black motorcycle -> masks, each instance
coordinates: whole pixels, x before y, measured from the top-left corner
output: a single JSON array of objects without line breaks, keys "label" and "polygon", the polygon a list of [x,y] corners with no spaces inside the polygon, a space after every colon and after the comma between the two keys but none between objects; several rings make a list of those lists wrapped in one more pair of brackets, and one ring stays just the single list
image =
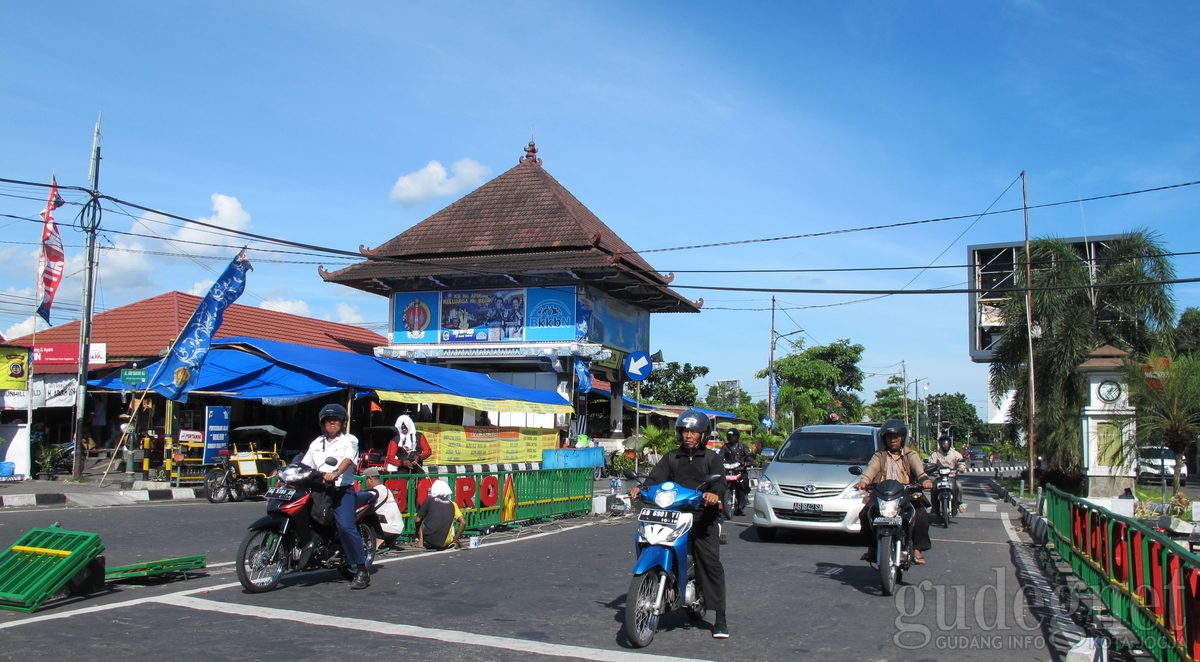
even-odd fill
[{"label": "black motorcycle", "polygon": [[939,515],[944,528],[948,528],[951,519],[955,513],[954,502],[954,473],[949,467],[938,467],[934,473],[934,480],[933,503],[935,511]]},{"label": "black motorcycle", "polygon": [[[238,548],[236,566],[239,581],[248,592],[257,593],[268,591],[276,586],[284,574],[319,569],[335,569],[349,581],[354,576],[340,542],[330,509],[325,509],[324,523],[314,518],[314,504],[328,499],[321,472],[303,464],[291,464],[279,471],[280,483],[266,492],[268,514],[251,525],[250,530]],[[368,568],[375,557],[375,530],[379,528],[372,491],[356,492],[356,522]],[[337,465],[331,457],[327,463]]]},{"label": "black motorcycle", "polygon": [[869,517],[877,540],[875,561],[878,567],[883,596],[892,596],[903,575],[913,564],[914,552],[912,538],[915,510],[913,501],[922,489],[920,485],[905,485],[895,480],[885,480],[874,485],[868,508]]}]

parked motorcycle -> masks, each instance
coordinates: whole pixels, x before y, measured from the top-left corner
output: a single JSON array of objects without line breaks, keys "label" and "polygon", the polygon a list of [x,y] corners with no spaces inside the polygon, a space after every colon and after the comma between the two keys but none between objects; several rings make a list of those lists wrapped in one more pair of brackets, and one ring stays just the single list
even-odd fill
[{"label": "parked motorcycle", "polygon": [[[238,579],[247,592],[258,593],[268,591],[276,586],[284,574],[327,568],[336,569],[348,581],[354,577],[340,543],[331,513],[327,523],[316,522],[313,517],[313,504],[325,487],[321,471],[301,464],[291,464],[279,471],[280,483],[266,493],[268,514],[250,525],[248,533],[238,548],[236,566]],[[365,490],[357,493],[356,522],[368,568],[375,557],[375,530],[379,525],[373,500],[374,492]],[[326,463],[336,467],[336,461],[331,457]]]},{"label": "parked motorcycle", "polygon": [[[912,536],[915,508],[912,502],[921,489],[919,484],[905,485],[895,480],[886,480],[875,484],[868,505],[871,521],[877,540],[875,562],[878,568],[883,596],[891,596],[906,570],[912,566],[914,555]],[[861,467],[852,467],[850,472],[857,475],[861,473]]]},{"label": "parked motorcycle", "polygon": [[[267,490],[269,477],[277,470],[281,463],[276,451],[278,443],[287,433],[271,425],[238,427],[231,432],[232,453],[227,449],[220,450],[217,465],[206,473],[204,481],[205,496],[212,503],[220,503],[229,498],[238,503],[249,497],[262,496]],[[271,442],[272,451],[259,450],[255,442],[264,447]],[[243,443],[244,450],[238,451],[238,443]]]},{"label": "parked motorcycle", "polygon": [[933,503],[937,512],[940,516],[943,527],[947,529],[955,510],[953,502],[954,473],[949,467],[939,467],[934,474],[935,479],[934,484]]},{"label": "parked motorcycle", "polygon": [[[651,643],[656,632],[660,616],[680,607],[685,608],[690,619],[701,619],[705,612],[704,600],[695,571],[695,561],[690,554],[689,537],[694,515],[703,509],[702,496],[705,487],[722,480],[723,475],[711,475],[697,490],[685,488],[674,481],[644,487],[637,498],[649,506],[640,508],[635,544],[638,556],[626,600],[625,621],[627,637],[634,647],[645,647]],[[632,470],[627,470],[624,475],[630,480],[640,480]]]}]

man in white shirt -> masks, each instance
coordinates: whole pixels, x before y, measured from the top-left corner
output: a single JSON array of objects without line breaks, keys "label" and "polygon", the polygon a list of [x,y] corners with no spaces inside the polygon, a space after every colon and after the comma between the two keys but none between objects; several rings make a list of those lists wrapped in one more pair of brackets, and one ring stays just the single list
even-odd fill
[{"label": "man in white shirt", "polygon": [[380,473],[378,467],[369,467],[362,473],[366,480],[366,488],[375,493],[374,501],[377,515],[380,523],[382,537],[377,537],[376,543],[377,549],[400,551],[402,548],[397,541],[403,530],[404,525],[401,513],[393,493],[380,480]]},{"label": "man in white shirt", "polygon": [[[324,481],[331,486],[326,490],[331,499],[339,540],[351,571],[356,575],[349,585],[353,589],[364,589],[370,584],[370,578],[361,537],[358,532],[355,520],[356,508],[356,497],[352,486],[354,482],[354,469],[358,461],[358,438],[344,432],[347,415],[345,408],[337,404],[330,404],[321,409],[319,416],[323,434],[313,441],[302,460],[303,464],[322,472]],[[335,461],[331,464],[327,463],[328,458]]]},{"label": "man in white shirt", "polygon": [[[966,462],[964,456],[952,447],[952,438],[948,435],[941,435],[938,440],[939,448],[928,459],[938,467],[945,467],[956,473],[966,469]],[[955,475],[952,479],[953,484],[954,506],[961,512],[966,512],[966,505],[962,502],[961,488]]]}]

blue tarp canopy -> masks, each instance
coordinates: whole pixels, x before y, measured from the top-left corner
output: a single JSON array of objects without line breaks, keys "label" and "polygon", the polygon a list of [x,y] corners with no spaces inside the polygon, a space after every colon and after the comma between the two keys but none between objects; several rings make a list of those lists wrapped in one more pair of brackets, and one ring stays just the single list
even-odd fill
[{"label": "blue tarp canopy", "polygon": [[[374,391],[383,399],[407,402],[440,402],[493,411],[533,411],[547,413],[571,413],[571,407],[558,393],[521,388],[493,380],[485,375],[440,367],[416,365],[394,360],[255,338],[237,337],[215,341],[199,371],[194,393],[221,395],[239,399],[256,399],[270,405],[292,404],[349,388]],[[120,372],[89,382],[89,386],[111,390],[129,390],[130,386],[120,381]],[[152,389],[163,395],[162,382],[170,376],[159,375]],[[157,362],[145,368],[153,379],[161,362]]]}]

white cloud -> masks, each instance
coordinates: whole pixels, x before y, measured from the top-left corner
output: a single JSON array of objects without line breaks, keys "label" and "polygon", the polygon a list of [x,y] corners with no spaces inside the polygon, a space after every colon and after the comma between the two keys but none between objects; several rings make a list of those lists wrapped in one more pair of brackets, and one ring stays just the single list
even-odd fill
[{"label": "white cloud", "polygon": [[33,332],[35,321],[39,332],[40,331],[50,328],[40,317],[33,315],[17,323],[10,326],[3,331],[3,337],[6,339],[11,339],[27,335]]},{"label": "white cloud", "polygon": [[[102,249],[99,256],[98,287],[106,291],[133,290],[144,289],[150,284],[153,267],[145,253],[137,252],[146,250],[145,246],[138,241],[127,242],[119,238],[108,250]],[[83,253],[72,256],[67,272],[74,272],[83,268]]]},{"label": "white cloud", "polygon": [[345,324],[359,324],[365,322],[365,318],[360,314],[358,306],[354,306],[343,302],[336,303],[336,310],[338,317],[338,322]]},{"label": "white cloud", "polygon": [[435,160],[431,161],[423,168],[414,172],[401,176],[391,190],[390,197],[408,208],[417,205],[433,197],[454,195],[462,191],[472,189],[483,183],[484,177],[490,173],[490,169],[478,162],[471,159],[462,159],[451,165],[453,176],[448,177],[445,167]]},{"label": "white cloud", "polygon": [[216,281],[210,280],[196,282],[194,283],[188,293],[195,296],[203,297],[207,295]]},{"label": "white cloud", "polygon": [[279,298],[262,301],[259,305],[260,308],[297,315],[312,317],[309,306],[304,300],[292,300]]},{"label": "white cloud", "polygon": [[[172,227],[179,222],[153,213],[147,213],[134,222],[133,232],[162,238],[162,242],[150,240],[154,243],[162,245],[162,250],[177,253],[229,256],[246,244],[246,239],[223,233],[189,222],[180,227]],[[196,219],[200,222],[233,230],[248,230],[251,226],[251,216],[242,206],[236,197],[215,193],[211,197],[213,216]],[[170,241],[177,242],[170,245],[164,243]]]}]

